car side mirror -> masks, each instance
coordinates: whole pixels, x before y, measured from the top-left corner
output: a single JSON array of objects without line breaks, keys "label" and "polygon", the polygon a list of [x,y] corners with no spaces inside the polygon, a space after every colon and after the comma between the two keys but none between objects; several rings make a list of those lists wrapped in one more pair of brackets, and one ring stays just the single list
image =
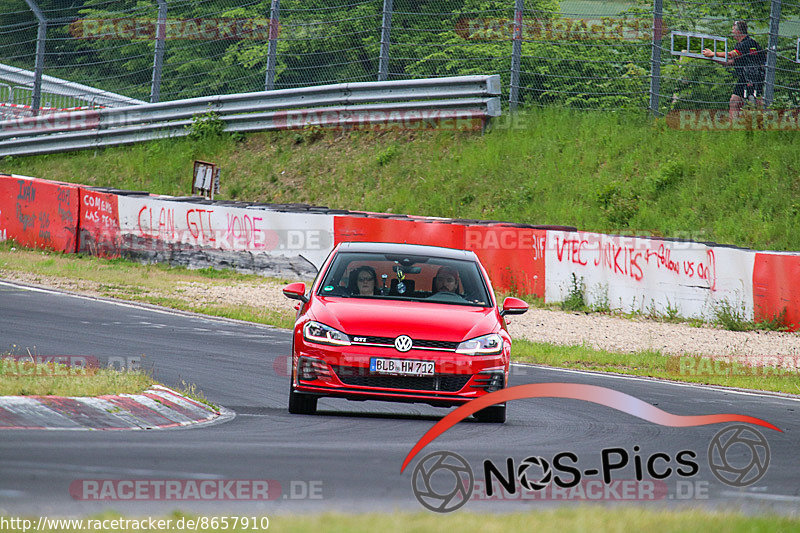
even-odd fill
[{"label": "car side mirror", "polygon": [[500,313],[501,316],[522,314],[526,312],[529,308],[528,304],[524,301],[518,298],[512,297],[508,297],[504,299]]},{"label": "car side mirror", "polygon": [[296,282],[286,285],[283,289],[283,294],[290,299],[294,299],[302,301],[304,303],[308,302],[308,299],[305,295],[306,290],[305,283],[301,282]]}]

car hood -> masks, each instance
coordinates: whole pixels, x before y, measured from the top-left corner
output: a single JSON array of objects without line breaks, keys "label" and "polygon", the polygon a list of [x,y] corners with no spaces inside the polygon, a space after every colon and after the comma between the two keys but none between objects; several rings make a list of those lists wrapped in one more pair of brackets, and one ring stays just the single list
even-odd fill
[{"label": "car hood", "polygon": [[415,339],[436,340],[456,342],[495,332],[501,328],[494,309],[489,308],[421,302],[409,302],[390,300],[375,301],[356,299],[321,297],[312,303],[310,314],[313,319],[331,326],[350,335],[394,337],[403,334]]}]

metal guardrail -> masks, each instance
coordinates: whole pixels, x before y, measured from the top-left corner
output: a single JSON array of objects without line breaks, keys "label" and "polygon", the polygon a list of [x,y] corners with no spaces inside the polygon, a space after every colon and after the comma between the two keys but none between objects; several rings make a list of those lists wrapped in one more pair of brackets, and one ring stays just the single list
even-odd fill
[{"label": "metal guardrail", "polygon": [[[42,75],[42,92],[51,95],[73,98],[94,105],[106,107],[112,107],[138,105],[146,102],[81,84],[46,75]],[[13,85],[24,87],[33,92],[35,77],[34,72],[7,65],[0,64],[0,80]],[[26,102],[30,105],[30,101]]]},{"label": "metal guardrail", "polygon": [[54,114],[0,122],[0,156],[41,154],[118,145],[163,138],[189,135],[193,118],[214,111],[225,124],[225,131],[244,132],[299,128],[307,126],[339,126],[345,128],[368,124],[415,123],[485,119],[501,115],[500,76],[493,75],[343,84],[196,98],[152,104]]}]

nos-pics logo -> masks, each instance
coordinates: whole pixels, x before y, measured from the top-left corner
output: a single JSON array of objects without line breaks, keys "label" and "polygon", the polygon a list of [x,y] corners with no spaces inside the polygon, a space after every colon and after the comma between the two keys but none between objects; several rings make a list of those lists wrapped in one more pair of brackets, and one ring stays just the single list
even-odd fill
[{"label": "nos-pics logo", "polygon": [[[406,456],[400,470],[401,474],[420,451],[447,430],[474,413],[489,406],[525,398],[564,398],[581,400],[605,406],[666,427],[694,427],[723,423],[740,423],[721,430],[712,438],[708,450],[708,464],[714,476],[722,483],[739,488],[754,484],[764,476],[769,465],[770,453],[766,438],[751,426],[759,426],[781,432],[780,428],[762,419],[740,414],[677,415],[662,410],[644,401],[619,391],[592,385],[569,383],[534,383],[507,388],[488,394],[462,405],[446,416],[425,433]],[[412,473],[412,489],[419,502],[428,509],[437,512],[450,512],[461,507],[471,498],[475,483],[473,471],[465,459],[459,455],[448,451],[439,451],[427,455],[418,462]],[[510,472],[526,491],[540,491],[559,480],[555,470],[581,473],[576,469],[535,456],[529,456]],[[647,471],[654,478],[663,479],[675,472],[684,477],[692,477],[699,471],[696,463],[685,458],[697,458],[694,452],[686,450],[676,456],[675,461],[690,469],[670,468],[660,471],[653,470],[654,464],[668,460],[668,454],[657,452],[647,459]],[[605,465],[603,480],[607,483],[607,471],[625,467],[629,453],[619,449],[620,463]],[[587,475],[597,475],[600,471],[593,469],[582,471]],[[569,451],[558,454],[573,457],[576,462],[578,457]],[[641,480],[639,473],[641,466],[634,461],[637,466],[637,479]],[[510,469],[514,460],[509,458]]]},{"label": "nos-pics logo", "polygon": [[[708,464],[715,477],[724,484],[738,488],[752,485],[763,477],[769,467],[770,451],[766,438],[758,431],[746,425],[733,425],[719,431],[712,439],[708,448]],[[431,511],[445,513],[459,509],[472,497],[475,481],[473,470],[462,456],[448,451],[439,451],[426,455],[414,468],[412,476],[412,490],[418,502]],[[554,477],[550,462],[540,456],[530,456],[521,461],[516,469],[516,474],[520,487],[529,491],[542,491],[550,485]]]}]

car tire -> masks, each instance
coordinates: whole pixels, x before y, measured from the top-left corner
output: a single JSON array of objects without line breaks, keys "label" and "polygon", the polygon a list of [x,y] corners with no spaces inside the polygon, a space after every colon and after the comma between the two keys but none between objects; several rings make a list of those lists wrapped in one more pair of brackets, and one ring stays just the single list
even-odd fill
[{"label": "car tire", "polygon": [[474,413],[475,418],[480,422],[491,423],[504,423],[506,420],[506,405],[496,405],[485,408]]},{"label": "car tire", "polygon": [[300,393],[299,393],[290,388],[288,412],[292,414],[303,414],[312,415],[316,413],[318,396]]}]

